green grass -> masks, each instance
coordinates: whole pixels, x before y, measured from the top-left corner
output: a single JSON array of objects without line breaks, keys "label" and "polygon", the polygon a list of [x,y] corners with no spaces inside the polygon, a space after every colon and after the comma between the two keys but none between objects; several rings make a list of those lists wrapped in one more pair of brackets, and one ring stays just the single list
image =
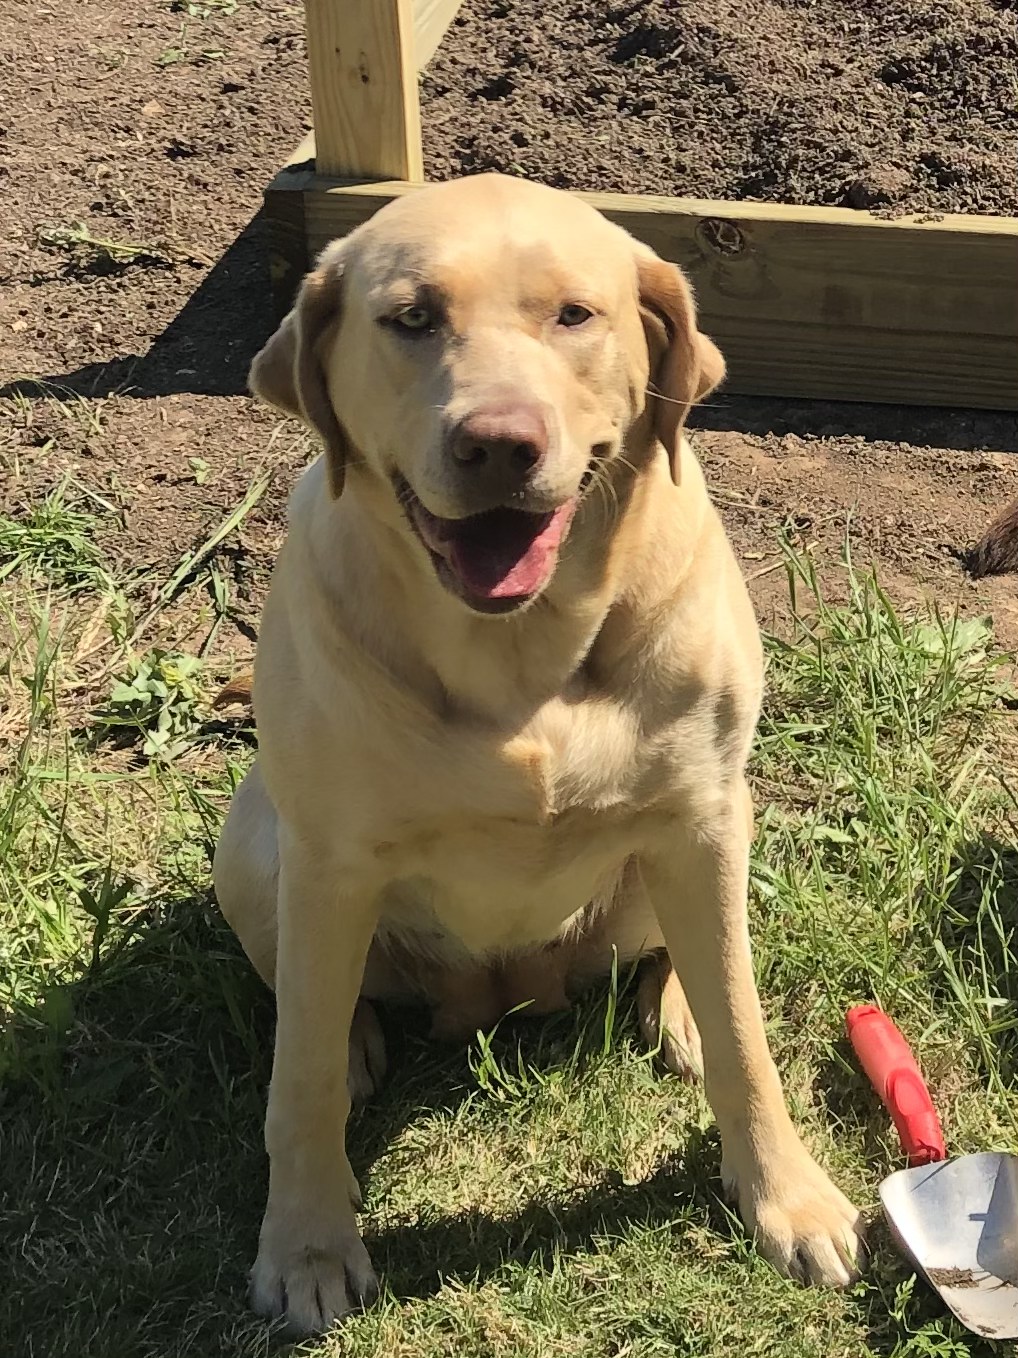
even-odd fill
[{"label": "green grass", "polygon": [[64,591],[88,588],[101,589],[108,580],[101,564],[101,555],[94,541],[96,515],[80,507],[82,498],[72,499],[66,478],[44,498],[18,515],[0,514],[0,583],[19,572],[52,590]]},{"label": "green grass", "polygon": [[[108,748],[68,702],[80,685],[82,641],[96,602],[65,556],[68,541],[88,542],[87,526],[63,513],[50,533],[16,536],[0,671],[0,711],[11,713],[0,795],[0,1346],[5,1353],[53,1358],[252,1358],[274,1350],[271,1334],[245,1311],[244,1288],[267,1186],[261,1127],[270,1061],[272,1006],[210,900],[208,859],[217,828],[251,748],[209,722],[170,759]],[[661,1074],[637,1040],[629,990],[605,987],[572,1014],[540,1024],[511,1019],[470,1051],[430,1049],[398,1015],[387,1015],[393,1070],[382,1098],[354,1121],[350,1147],[366,1193],[365,1234],[387,1290],[379,1306],[304,1353],[352,1358],[650,1358],[665,1355],[804,1358],[981,1358],[1008,1350],[968,1336],[911,1275],[877,1224],[867,1278],[845,1296],[805,1290],[780,1279],[759,1259],[718,1194],[719,1142],[701,1092]],[[794,612],[786,635],[769,639],[770,691],[753,765],[760,828],[752,868],[754,940],[769,1031],[792,1107],[810,1145],[860,1203],[874,1210],[878,1180],[901,1162],[893,1137],[842,1036],[845,1007],[873,996],[890,1009],[919,1051],[955,1151],[1018,1146],[1016,968],[1018,869],[1011,792],[1009,695],[986,622],[899,613],[871,578],[853,576],[849,606],[829,607],[807,561],[788,556]],[[141,644],[139,622],[108,635],[108,667],[98,669],[93,636],[85,668],[98,677],[91,711],[110,701],[126,642]],[[152,598],[169,600],[211,558],[204,548],[182,561]],[[201,702],[188,691],[188,732],[195,732]]]}]

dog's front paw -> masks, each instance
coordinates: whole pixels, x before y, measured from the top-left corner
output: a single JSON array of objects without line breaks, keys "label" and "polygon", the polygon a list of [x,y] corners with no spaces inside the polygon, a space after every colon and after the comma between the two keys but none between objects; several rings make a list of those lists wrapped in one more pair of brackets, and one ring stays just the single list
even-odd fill
[{"label": "dog's front paw", "polygon": [[378,1281],[351,1212],[349,1219],[328,1232],[306,1230],[303,1237],[275,1228],[267,1215],[263,1224],[257,1259],[251,1272],[249,1294],[252,1307],[259,1314],[273,1320],[284,1319],[288,1336],[296,1338],[319,1334],[350,1313],[370,1305],[378,1296]]},{"label": "dog's front paw", "polygon": [[741,1172],[726,1162],[721,1169],[726,1188],[736,1197],[745,1224],[755,1235],[758,1250],[783,1274],[817,1286],[846,1287],[858,1278],[865,1256],[862,1215],[829,1179],[800,1143],[790,1149],[766,1158],[762,1166]]}]

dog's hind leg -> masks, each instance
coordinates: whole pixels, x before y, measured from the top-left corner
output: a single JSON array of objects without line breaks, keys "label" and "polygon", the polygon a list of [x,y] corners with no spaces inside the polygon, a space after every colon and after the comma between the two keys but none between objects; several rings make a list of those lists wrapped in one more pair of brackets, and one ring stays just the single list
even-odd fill
[{"label": "dog's hind leg", "polygon": [[637,995],[637,1011],[641,1034],[652,1049],[658,1049],[664,1065],[672,1072],[686,1079],[702,1078],[703,1062],[700,1036],[680,982],[666,953],[660,952],[645,960],[641,966]]}]

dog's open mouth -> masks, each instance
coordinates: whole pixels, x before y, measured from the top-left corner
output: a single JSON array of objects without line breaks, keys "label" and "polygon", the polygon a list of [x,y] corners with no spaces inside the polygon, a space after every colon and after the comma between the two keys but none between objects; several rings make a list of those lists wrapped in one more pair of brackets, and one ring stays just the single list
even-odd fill
[{"label": "dog's open mouth", "polygon": [[409,520],[432,557],[441,579],[478,611],[506,612],[527,602],[545,586],[555,570],[559,551],[579,500],[576,496],[549,513],[536,513],[504,507],[457,519],[440,518],[426,509],[406,482],[397,484],[397,490]]}]

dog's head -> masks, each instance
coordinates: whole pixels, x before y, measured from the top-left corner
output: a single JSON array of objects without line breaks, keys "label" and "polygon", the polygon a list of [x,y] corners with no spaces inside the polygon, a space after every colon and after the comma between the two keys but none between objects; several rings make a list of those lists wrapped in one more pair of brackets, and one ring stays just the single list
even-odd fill
[{"label": "dog's head", "polygon": [[[698,332],[690,290],[682,274],[584,203],[568,194],[493,174],[428,187],[394,201],[345,239],[329,246],[303,284],[295,307],[252,364],[251,385],[264,399],[312,424],[325,444],[332,493],[341,495],[349,465],[387,486],[394,515],[446,587],[477,612],[506,613],[536,598],[552,578],[560,551],[587,486],[624,452],[630,461],[635,429],[659,440],[677,473],[682,422],[691,406],[722,380],[724,363],[713,343]],[[651,400],[652,426],[641,417]]]}]

